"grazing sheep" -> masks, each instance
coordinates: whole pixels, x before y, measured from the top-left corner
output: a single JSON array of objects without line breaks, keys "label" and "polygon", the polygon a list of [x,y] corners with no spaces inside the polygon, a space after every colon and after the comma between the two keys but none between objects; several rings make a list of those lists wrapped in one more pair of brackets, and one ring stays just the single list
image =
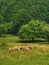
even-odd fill
[{"label": "grazing sheep", "polygon": [[20,50],[24,50],[25,46],[19,46]]},{"label": "grazing sheep", "polygon": [[11,47],[13,48],[9,48],[10,53],[12,51],[17,51],[15,50],[20,51],[20,48],[18,47]]},{"label": "grazing sheep", "polygon": [[13,51],[12,48],[9,48],[8,50],[9,52]]},{"label": "grazing sheep", "polygon": [[23,50],[28,51],[29,51],[29,48],[27,47]]},{"label": "grazing sheep", "polygon": [[16,46],[18,47],[14,46],[16,47],[9,48],[10,53],[12,51],[23,51],[21,50],[26,51],[32,50],[32,46]]},{"label": "grazing sheep", "polygon": [[20,51],[20,48],[15,49],[18,51]]},{"label": "grazing sheep", "polygon": [[14,50],[20,51],[20,47],[14,47]]},{"label": "grazing sheep", "polygon": [[23,46],[23,50],[25,51],[29,51],[29,50],[28,46]]},{"label": "grazing sheep", "polygon": [[32,46],[28,46],[29,49],[32,50]]},{"label": "grazing sheep", "polygon": [[28,46],[20,46],[20,48],[19,46],[20,50],[27,51],[29,50]]}]

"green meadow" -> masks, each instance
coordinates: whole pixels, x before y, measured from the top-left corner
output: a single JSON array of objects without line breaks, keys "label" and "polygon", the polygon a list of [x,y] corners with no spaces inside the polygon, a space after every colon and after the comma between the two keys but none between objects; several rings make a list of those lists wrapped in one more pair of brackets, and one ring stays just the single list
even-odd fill
[{"label": "green meadow", "polygon": [[[25,43],[23,43],[17,42],[19,38],[13,35],[5,35],[5,37],[0,37],[0,65],[49,65],[49,44],[44,43],[42,44],[39,42],[35,43],[37,42]],[[10,53],[8,49],[13,47],[16,46],[28,46],[26,45],[30,45],[34,47],[32,50],[26,51],[12,51]],[[40,46],[41,46],[41,47],[40,48]]]}]

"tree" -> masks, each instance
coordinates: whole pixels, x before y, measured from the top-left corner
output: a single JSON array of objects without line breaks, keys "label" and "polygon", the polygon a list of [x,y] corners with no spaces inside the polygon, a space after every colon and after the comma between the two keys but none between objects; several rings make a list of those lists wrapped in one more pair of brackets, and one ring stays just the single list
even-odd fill
[{"label": "tree", "polygon": [[[25,24],[29,22],[28,21],[32,20],[31,19],[31,16],[29,14],[26,9],[22,8],[23,9],[19,9],[15,15],[14,17],[13,15],[13,22],[14,20],[13,24],[12,31],[14,34],[18,32],[20,27]],[[15,22],[15,23],[14,24],[14,22]]]},{"label": "tree", "polygon": [[20,30],[19,29],[19,33],[18,33],[21,39],[24,40],[22,39],[27,40],[33,40],[35,36],[31,33],[34,33],[34,31],[32,31],[31,27],[27,24],[23,26],[22,26]]},{"label": "tree", "polygon": [[[48,24],[47,24],[44,22],[37,20],[33,20],[31,21],[27,24],[23,25],[20,29],[18,33],[20,38],[21,39],[30,40],[34,40],[36,38],[45,38],[45,40],[47,36],[46,33],[48,29]],[[49,33],[48,32],[48,34],[49,34]]]}]

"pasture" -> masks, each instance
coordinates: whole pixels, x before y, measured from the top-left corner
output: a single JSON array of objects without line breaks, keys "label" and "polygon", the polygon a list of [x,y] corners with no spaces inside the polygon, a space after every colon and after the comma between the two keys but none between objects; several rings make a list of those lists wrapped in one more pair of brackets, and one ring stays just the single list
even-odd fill
[{"label": "pasture", "polygon": [[[49,44],[46,44],[45,41],[42,45],[40,42],[35,43],[37,42],[32,43],[34,42],[30,43],[31,42],[27,43],[21,43],[16,41],[19,39],[19,38],[13,35],[7,35],[4,37],[0,37],[0,65],[49,65]],[[28,50],[22,50],[24,49],[17,51],[19,50],[15,50],[15,49],[11,51],[9,51],[9,48],[19,47],[17,48],[21,47],[22,49],[23,45],[25,47],[31,46],[33,48]]]}]

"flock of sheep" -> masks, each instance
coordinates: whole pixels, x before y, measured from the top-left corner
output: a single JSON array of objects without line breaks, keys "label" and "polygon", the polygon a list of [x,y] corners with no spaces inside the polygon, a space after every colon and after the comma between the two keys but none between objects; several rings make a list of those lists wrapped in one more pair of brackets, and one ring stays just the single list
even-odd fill
[{"label": "flock of sheep", "polygon": [[31,50],[35,48],[36,48],[40,49],[38,48],[42,49],[47,47],[44,45],[28,45],[26,46],[15,46],[11,48],[7,49],[10,51],[8,52],[15,51],[27,51]]},{"label": "flock of sheep", "polygon": [[20,50],[27,51],[32,50],[33,47],[31,46],[14,46],[16,47],[9,48],[9,52],[14,51],[22,51]]}]

